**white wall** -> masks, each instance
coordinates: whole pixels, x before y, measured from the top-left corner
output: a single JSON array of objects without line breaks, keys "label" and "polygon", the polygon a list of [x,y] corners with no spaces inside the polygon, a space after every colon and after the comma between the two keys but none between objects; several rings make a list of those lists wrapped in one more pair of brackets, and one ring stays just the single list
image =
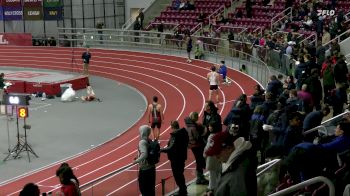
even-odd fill
[{"label": "white wall", "polygon": [[348,37],[339,44],[340,46],[340,47],[342,54],[346,56],[346,55],[350,54],[350,37]]},{"label": "white wall", "polygon": [[144,8],[148,6],[153,0],[125,0],[125,20],[127,21],[131,16],[131,9],[134,8]]}]

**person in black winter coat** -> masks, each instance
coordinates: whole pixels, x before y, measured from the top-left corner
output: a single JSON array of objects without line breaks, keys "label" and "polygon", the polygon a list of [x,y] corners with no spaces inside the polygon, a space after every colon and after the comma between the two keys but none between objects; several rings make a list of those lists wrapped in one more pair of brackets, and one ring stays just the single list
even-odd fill
[{"label": "person in black winter coat", "polygon": [[349,72],[346,64],[344,60],[344,56],[342,54],[337,61],[337,62],[334,67],[334,76],[336,83],[340,84],[341,83],[346,83],[348,80],[347,76],[348,72]]},{"label": "person in black winter coat", "polygon": [[320,103],[322,99],[323,96],[322,85],[319,79],[319,70],[315,68],[311,70],[311,76],[305,80],[305,84],[307,84],[308,90],[312,96],[313,104],[315,106],[316,110],[320,110],[321,109],[321,105]]},{"label": "person in black winter coat", "polygon": [[288,118],[289,120],[289,125],[287,128],[284,138],[283,142],[284,152],[285,154],[283,155],[288,155],[288,154],[293,147],[303,141],[302,126],[303,117],[300,113],[296,112],[291,113]]},{"label": "person in black winter coat", "polygon": [[298,65],[297,66],[294,73],[294,77],[297,81],[297,84],[296,82],[297,89],[301,89],[302,83],[303,85],[303,80],[305,80],[308,75],[308,68],[306,63],[305,62],[303,57],[301,57],[299,61],[300,61],[300,64]]},{"label": "person in black winter coat", "polygon": [[344,83],[343,83],[339,85],[335,92],[333,103],[333,117],[337,115],[342,113],[344,110],[344,104],[348,103],[347,102],[347,95],[346,93],[348,86],[349,88],[348,84]]},{"label": "person in black winter coat", "polygon": [[185,128],[181,128],[180,129],[179,124],[176,120],[171,122],[171,127],[172,131],[170,134],[171,136],[168,142],[168,143],[167,147],[161,149],[161,152],[164,152],[168,154],[168,158],[171,164],[173,175],[177,185],[179,186],[179,190],[177,194],[175,195],[187,195],[187,188],[184,175],[185,162],[187,158],[187,150],[189,138],[188,139],[188,134]]},{"label": "person in black winter coat", "polygon": [[270,77],[270,81],[267,86],[266,91],[267,92],[271,92],[273,94],[274,98],[280,97],[278,96],[282,93],[283,89],[283,85],[280,80],[279,81],[275,75],[273,75]]},{"label": "person in black winter coat", "polygon": [[[303,122],[303,132],[307,131],[311,129],[320,125],[322,121],[323,117],[327,116],[330,112],[330,109],[328,105],[326,105],[321,109],[323,110],[314,111],[307,114]],[[317,135],[318,134],[317,131],[305,135],[305,141],[312,142],[314,142],[313,141]]]},{"label": "person in black winter coat", "polygon": [[215,127],[212,127],[216,130],[222,131],[222,126],[221,117],[219,113],[217,112],[218,110],[214,103],[214,102],[210,101],[206,101],[205,105],[205,109],[204,111],[202,124],[205,128],[206,132],[204,135],[205,140],[209,135],[209,131],[208,130],[209,124],[211,121],[215,122]]}]

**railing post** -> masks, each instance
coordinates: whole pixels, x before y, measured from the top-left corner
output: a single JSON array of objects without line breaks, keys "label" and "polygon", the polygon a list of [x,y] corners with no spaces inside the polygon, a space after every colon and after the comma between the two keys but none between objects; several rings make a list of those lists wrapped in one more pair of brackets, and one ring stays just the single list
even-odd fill
[{"label": "railing post", "polygon": [[166,179],[161,179],[162,192],[162,196],[165,196],[165,185]]}]

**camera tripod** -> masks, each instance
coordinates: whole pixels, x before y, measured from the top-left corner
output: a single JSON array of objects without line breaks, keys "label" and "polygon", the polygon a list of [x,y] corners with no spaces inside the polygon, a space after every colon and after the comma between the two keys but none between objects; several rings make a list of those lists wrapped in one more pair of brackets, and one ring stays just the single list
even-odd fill
[{"label": "camera tripod", "polygon": [[28,159],[30,163],[30,154],[28,153],[32,153],[37,159],[38,157],[38,156],[34,151],[27,141],[27,129],[30,129],[31,127],[31,126],[26,124],[26,120],[24,117],[24,127],[23,125],[24,131],[24,138],[25,139],[21,140],[19,132],[19,127],[18,116],[17,119],[17,123],[16,121],[17,127],[17,143],[11,151],[10,149],[8,154],[3,161],[7,161],[10,157],[12,154],[14,159],[19,158],[20,153],[24,151],[28,152],[27,153]]}]

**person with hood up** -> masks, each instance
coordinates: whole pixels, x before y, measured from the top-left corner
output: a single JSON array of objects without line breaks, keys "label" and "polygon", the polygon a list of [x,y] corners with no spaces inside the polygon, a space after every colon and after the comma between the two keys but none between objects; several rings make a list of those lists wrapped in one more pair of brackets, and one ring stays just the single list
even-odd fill
[{"label": "person with hood up", "polygon": [[203,170],[206,166],[206,162],[204,157],[203,156],[203,155],[205,144],[203,136],[204,132],[204,126],[198,122],[198,113],[196,112],[191,112],[189,116],[184,119],[189,138],[189,143],[188,148],[190,148],[195,158],[196,164],[196,174],[197,178],[196,180],[196,184],[208,184],[208,180],[206,180],[203,174]]},{"label": "person with hood up", "polygon": [[133,163],[138,163],[139,165],[139,169],[138,182],[140,191],[143,196],[155,196],[155,186],[156,174],[155,165],[153,164],[149,164],[147,160],[149,142],[151,141],[150,136],[151,132],[151,128],[147,125],[141,125],[139,128],[140,136],[140,140],[138,146],[138,157],[136,158],[135,159]]},{"label": "person with hood up", "polygon": [[249,141],[245,141],[243,137],[235,137],[231,135],[226,131],[218,133],[210,140],[210,147],[205,152],[207,156],[215,156],[222,164],[222,172],[217,187],[214,191],[214,195],[219,195],[217,196],[226,195],[234,196],[249,195],[257,195],[257,181],[256,174],[257,162],[255,154],[251,151],[252,145]]}]

